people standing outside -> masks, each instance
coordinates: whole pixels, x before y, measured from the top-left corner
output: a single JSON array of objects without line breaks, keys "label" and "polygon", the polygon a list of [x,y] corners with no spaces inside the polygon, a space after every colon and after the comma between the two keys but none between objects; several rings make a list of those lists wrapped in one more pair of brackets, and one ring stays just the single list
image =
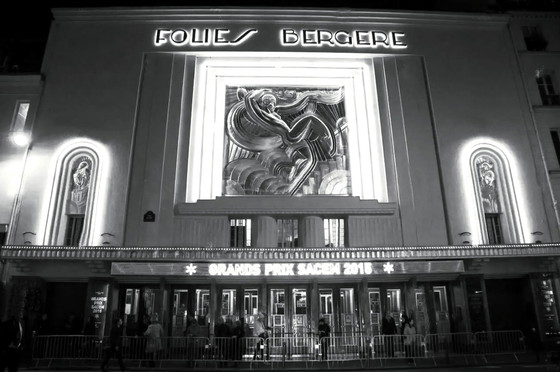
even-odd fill
[{"label": "people standing outside", "polygon": [[94,315],[90,315],[87,321],[84,326],[82,333],[84,337],[82,344],[82,349],[84,353],[85,353],[87,357],[93,357],[95,349],[96,333],[97,328],[96,325],[96,319]]},{"label": "people standing outside", "polygon": [[328,352],[330,345],[330,334],[331,330],[329,325],[324,318],[320,318],[318,328],[319,336],[319,340],[321,348],[322,360],[328,360]]},{"label": "people standing outside", "polygon": [[409,362],[411,363],[415,362],[413,358],[415,354],[416,336],[416,330],[415,325],[413,319],[408,319],[404,325],[404,329],[403,333],[404,337],[404,344],[406,357],[407,357]]},{"label": "people standing outside", "polygon": [[81,330],[75,312],[70,312],[72,313],[69,313],[63,325],[62,330],[62,334],[67,335],[79,335]]},{"label": "people standing outside", "polygon": [[225,360],[228,359],[228,342],[231,335],[231,331],[228,327],[224,320],[221,316],[218,316],[214,329],[214,335],[216,339],[216,344],[218,352],[218,357],[222,362],[222,366],[225,366]]},{"label": "people standing outside", "polygon": [[149,367],[155,367],[155,360],[159,358],[159,354],[163,348],[162,343],[163,329],[159,321],[158,315],[154,314],[150,320],[151,322],[144,334],[147,338],[146,347],[145,351],[148,356],[149,360]]},{"label": "people standing outside", "polygon": [[122,357],[122,348],[123,322],[122,318],[117,318],[110,332],[110,337],[108,346],[104,348],[104,356],[101,368],[102,371],[107,372],[110,359],[114,356],[117,358],[120,368],[121,372],[125,372],[125,366]]},{"label": "people standing outside", "polygon": [[243,339],[245,336],[245,331],[244,318],[242,317],[236,321],[232,331],[232,336],[234,340],[234,360],[241,360],[243,353]]},{"label": "people standing outside", "polygon": [[23,339],[23,327],[22,322],[23,312],[20,312],[20,316],[13,316],[0,325],[0,372],[4,372],[7,367],[8,372],[16,372],[18,371]]},{"label": "people standing outside", "polygon": [[202,351],[201,332],[200,327],[197,320],[193,317],[189,315],[187,318],[187,327],[185,331],[187,351],[187,361],[188,359],[187,367],[194,367],[196,360],[202,357]]},{"label": "people standing outside", "polygon": [[394,338],[397,333],[397,329],[395,321],[390,312],[391,311],[386,311],[386,314],[382,321],[382,333],[385,337],[385,342],[387,350],[387,354],[390,358],[394,356]]},{"label": "people standing outside", "polygon": [[254,355],[253,360],[259,359],[264,360],[264,351],[265,345],[268,346],[268,328],[264,323],[265,319],[265,315],[261,312],[259,312],[255,319],[253,332],[254,336],[260,338],[256,346]]},{"label": "people standing outside", "polygon": [[52,329],[47,313],[42,313],[40,317],[35,320],[33,328],[32,334],[35,339],[33,343],[34,347],[34,351],[33,351],[37,358],[44,358],[47,344],[47,337],[39,337],[43,336],[51,335]]}]

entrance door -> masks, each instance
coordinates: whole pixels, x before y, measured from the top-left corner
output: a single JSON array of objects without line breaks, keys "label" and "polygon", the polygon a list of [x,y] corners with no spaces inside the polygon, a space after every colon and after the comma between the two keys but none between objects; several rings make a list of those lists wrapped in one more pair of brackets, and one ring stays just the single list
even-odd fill
[{"label": "entrance door", "polygon": [[[440,286],[435,286],[431,287],[433,294],[433,307],[436,329],[438,333],[450,333],[450,325],[446,287],[442,285]],[[415,294],[417,317],[416,315],[417,331],[420,334],[425,334],[430,333],[430,319],[428,315],[428,311],[432,311],[426,301],[426,296],[423,288],[415,289]]]},{"label": "entrance door", "polygon": [[320,311],[319,318],[324,318],[331,328],[331,333],[336,334],[349,335],[353,335],[360,332],[359,324],[356,312],[357,307],[356,292],[355,288],[351,287],[332,287],[328,288],[319,288],[320,304]]},{"label": "entrance door", "polygon": [[164,314],[164,290],[147,287],[125,287],[121,293],[120,308],[124,310],[123,328],[124,328],[127,336],[143,335],[143,333],[147,327],[152,316],[157,316],[161,323],[165,323]]},{"label": "entrance door", "polygon": [[278,286],[274,285],[269,287],[269,319],[274,337],[290,336],[299,337],[306,335],[309,331],[309,317],[308,288],[305,286]]},{"label": "entrance door", "polygon": [[308,330],[308,307],[307,288],[292,288],[291,290],[293,311],[292,318],[292,331],[293,335],[297,337],[301,337],[307,334]]},{"label": "entrance door", "polygon": [[371,329],[371,335],[379,335],[381,332],[381,322],[383,315],[381,309],[381,296],[379,288],[368,288],[369,308],[369,313]]},{"label": "entrance door", "polygon": [[286,289],[270,289],[270,320],[271,322],[270,326],[272,329],[272,336],[277,337],[282,336],[286,331]]},{"label": "entrance door", "polygon": [[259,308],[259,290],[255,288],[244,288],[243,291],[243,307],[242,311],[245,319],[245,324],[249,326],[252,332],[254,326],[255,319],[258,314]]},{"label": "entrance door", "polygon": [[187,326],[188,304],[188,289],[176,289],[173,293],[172,315],[171,324],[171,336],[175,337],[179,336],[183,336]]},{"label": "entrance door", "polygon": [[176,286],[169,289],[170,296],[167,306],[168,310],[169,322],[162,323],[167,334],[174,337],[181,337],[188,333],[192,332],[188,328],[194,321],[199,325],[194,330],[196,334],[195,337],[207,337],[209,329],[210,293],[210,289],[193,286]]},{"label": "entrance door", "polygon": [[415,300],[416,312],[417,312],[415,321],[416,321],[417,334],[424,334],[430,333],[429,331],[430,327],[429,320],[426,303],[424,289],[415,289]]},{"label": "entrance door", "polygon": [[450,333],[450,327],[448,307],[446,288],[445,286],[433,286],[434,300],[434,305],[436,324],[438,334],[439,333]]},{"label": "entrance door", "polygon": [[374,287],[376,288],[368,288],[369,311],[370,329],[372,335],[378,335],[383,333],[382,326],[382,321],[388,311],[395,321],[398,328],[400,326],[402,309],[401,288]]}]

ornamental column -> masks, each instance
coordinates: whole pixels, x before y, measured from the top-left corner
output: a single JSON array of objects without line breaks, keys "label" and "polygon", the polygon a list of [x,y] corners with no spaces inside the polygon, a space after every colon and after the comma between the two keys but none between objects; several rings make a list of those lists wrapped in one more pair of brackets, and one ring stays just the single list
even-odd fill
[{"label": "ornamental column", "polygon": [[300,225],[299,231],[300,247],[324,247],[324,235],[323,218],[316,216],[306,216],[300,219]]},{"label": "ornamental column", "polygon": [[250,244],[254,247],[277,247],[277,226],[276,219],[270,216],[257,216],[253,221],[254,226],[252,227],[251,238],[252,243]]}]

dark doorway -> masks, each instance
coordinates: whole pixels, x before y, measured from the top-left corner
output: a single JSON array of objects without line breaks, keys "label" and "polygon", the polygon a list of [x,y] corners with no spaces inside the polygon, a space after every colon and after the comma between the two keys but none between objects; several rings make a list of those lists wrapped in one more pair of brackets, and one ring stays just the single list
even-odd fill
[{"label": "dark doorway", "polygon": [[508,330],[524,330],[528,324],[536,324],[536,319],[534,310],[532,304],[533,300],[529,278],[518,278],[514,279],[497,279],[485,280],[491,325],[493,331]]}]

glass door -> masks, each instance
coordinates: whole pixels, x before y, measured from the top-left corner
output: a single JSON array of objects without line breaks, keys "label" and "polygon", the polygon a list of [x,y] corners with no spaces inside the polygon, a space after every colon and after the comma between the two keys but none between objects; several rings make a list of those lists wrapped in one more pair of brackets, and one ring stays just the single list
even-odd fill
[{"label": "glass door", "polygon": [[119,307],[124,310],[123,327],[127,336],[133,336],[142,335],[147,328],[151,318],[156,315],[159,321],[163,324],[166,320],[163,313],[164,307],[164,291],[160,289],[156,289],[148,287],[125,287],[121,293],[120,303]]},{"label": "glass door", "polygon": [[254,327],[255,317],[257,316],[259,307],[259,294],[258,289],[244,289],[243,296],[244,294],[243,301],[243,315],[245,319],[245,323],[252,331]]},{"label": "glass door", "polygon": [[450,325],[449,318],[447,297],[446,290],[446,286],[433,286],[434,300],[434,305],[437,333],[450,333]]},{"label": "glass door", "polygon": [[340,320],[340,329],[343,334],[350,337],[360,331],[359,330],[357,319],[356,308],[354,301],[354,288],[340,288],[340,300],[339,304]]},{"label": "glass door", "polygon": [[236,299],[237,289],[226,288],[221,290],[221,295],[220,316],[226,323],[229,318],[234,323],[237,319],[237,297]]},{"label": "glass door", "polygon": [[425,294],[423,289],[416,289],[415,291],[416,319],[415,319],[417,327],[417,334],[425,334],[429,333],[429,321],[425,299]]},{"label": "glass door", "polygon": [[401,289],[387,289],[386,298],[386,308],[394,319],[398,328],[400,326],[401,318]]},{"label": "glass door", "polygon": [[171,324],[171,336],[173,337],[182,336],[187,327],[188,305],[188,289],[176,289],[173,293],[172,315]]},{"label": "glass door", "polygon": [[381,306],[381,296],[379,288],[370,288],[368,290],[370,318],[371,332],[373,336],[381,334],[381,321],[382,317]]},{"label": "glass door", "polygon": [[270,289],[270,304],[271,322],[270,326],[272,329],[272,333],[273,337],[281,337],[286,331],[286,304],[285,289]]},{"label": "glass door", "polygon": [[294,336],[305,336],[308,330],[307,321],[307,289],[295,288],[292,291],[292,302],[294,311],[292,318],[292,331]]},{"label": "glass door", "polygon": [[328,325],[332,328],[333,326],[334,309],[333,296],[333,290],[329,288],[329,289],[319,289],[320,299],[320,310],[319,319],[323,318]]}]

